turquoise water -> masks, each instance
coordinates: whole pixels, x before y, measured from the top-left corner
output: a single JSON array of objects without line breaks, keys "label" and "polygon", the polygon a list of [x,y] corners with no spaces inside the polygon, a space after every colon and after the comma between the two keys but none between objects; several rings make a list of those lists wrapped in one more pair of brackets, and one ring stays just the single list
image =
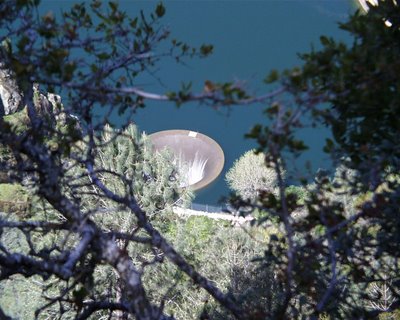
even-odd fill
[{"label": "turquoise water", "polygon": [[[212,43],[216,48],[211,58],[189,61],[186,67],[166,63],[158,74],[164,81],[165,88],[161,88],[155,81],[143,85],[146,90],[161,90],[177,88],[182,81],[192,81],[195,88],[201,89],[205,80],[224,81],[240,79],[248,82],[248,86],[256,93],[266,93],[269,89],[260,82],[271,69],[282,69],[292,67],[300,63],[296,53],[309,51],[313,43],[318,48],[319,36],[323,34],[346,40],[346,34],[338,29],[336,22],[343,21],[354,8],[350,1],[331,0],[327,1],[299,1],[166,1],[167,14],[164,19],[170,26],[173,36],[193,44]],[[167,129],[188,129],[198,131],[208,135],[217,141],[224,150],[226,159],[225,167],[219,179],[211,186],[198,193],[195,202],[214,204],[223,196],[230,193],[223,178],[226,172],[240,155],[255,146],[254,142],[243,138],[245,134],[257,122],[266,123],[266,119],[262,116],[263,105],[239,106],[228,109],[215,110],[207,106],[196,104],[185,105],[178,110],[174,105],[165,103],[148,103],[147,108],[138,112],[136,120],[141,129],[150,133]],[[302,161],[311,160],[314,170],[324,165],[326,160],[319,148],[327,135],[322,131],[304,130],[302,134],[311,148]]]},{"label": "turquoise water", "polygon": [[[337,22],[345,20],[349,12],[355,10],[351,0],[307,0],[213,1],[187,0],[185,1],[164,1],[167,11],[163,22],[169,26],[173,37],[195,45],[210,43],[214,45],[214,53],[210,58],[187,60],[185,66],[166,60],[160,64],[156,77],[162,79],[162,84],[154,77],[145,77],[140,85],[142,89],[160,93],[179,89],[182,81],[192,81],[195,89],[201,91],[205,80],[220,81],[228,81],[240,79],[247,82],[249,88],[257,95],[271,90],[262,84],[262,79],[273,69],[279,70],[296,66],[299,62],[297,53],[309,51],[313,43],[318,48],[319,36],[323,34],[347,41],[346,34],[338,29]],[[169,129],[188,129],[206,134],[218,142],[224,150],[226,159],[224,170],[218,180],[211,186],[197,194],[196,202],[212,204],[216,204],[221,197],[227,195],[229,191],[224,180],[225,173],[239,156],[255,146],[254,142],[244,139],[244,135],[256,122],[267,123],[262,115],[263,105],[238,106],[230,109],[216,109],[193,103],[182,106],[179,110],[173,104],[165,103],[148,102],[146,108],[138,111],[134,119],[141,129],[149,133]],[[324,165],[326,159],[319,150],[326,134],[323,130],[315,132],[305,130],[302,134],[312,148],[302,160],[311,160],[315,169]],[[140,9],[148,12],[154,9],[157,1],[121,1],[122,6],[132,15],[137,15]],[[74,1],[43,1],[43,11],[48,10],[58,11],[71,5]]]}]

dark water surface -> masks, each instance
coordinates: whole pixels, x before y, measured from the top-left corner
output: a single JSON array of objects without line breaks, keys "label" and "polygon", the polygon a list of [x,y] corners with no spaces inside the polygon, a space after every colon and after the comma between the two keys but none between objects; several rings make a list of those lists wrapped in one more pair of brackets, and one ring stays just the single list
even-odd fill
[{"label": "dark water surface", "polygon": [[[313,43],[318,48],[319,36],[323,34],[347,41],[347,35],[337,27],[337,21],[344,21],[349,13],[355,10],[351,0],[307,0],[213,1],[188,0],[184,1],[164,1],[167,11],[163,22],[170,27],[172,36],[193,45],[209,43],[214,45],[214,53],[210,58],[187,60],[185,66],[166,61],[161,64],[156,76],[163,80],[161,84],[154,78],[148,77],[139,85],[145,90],[161,93],[179,89],[182,81],[192,81],[194,89],[201,90],[205,80],[220,81],[228,81],[240,79],[247,82],[252,91],[259,94],[268,92],[270,88],[265,87],[261,81],[270,70],[294,67],[300,62],[296,54],[309,51]],[[229,191],[224,180],[225,173],[239,156],[255,146],[254,142],[244,139],[244,135],[256,123],[266,123],[266,119],[262,116],[263,105],[239,106],[228,109],[215,110],[209,107],[192,103],[177,109],[173,104],[165,103],[148,102],[146,108],[138,111],[134,120],[140,128],[148,133],[170,129],[187,129],[203,133],[218,141],[225,153],[225,167],[219,179],[211,186],[199,193],[195,201],[201,203],[216,204],[222,196],[227,195]],[[326,134],[321,130],[319,133],[304,131],[303,136],[312,149],[306,156],[316,167],[323,166],[324,157],[317,147],[321,145]],[[137,15],[140,8],[148,12],[152,11],[158,2],[152,1],[121,1],[122,6],[133,15]],[[43,1],[44,6],[55,11],[62,5],[68,6],[74,1]]]},{"label": "dark water surface", "polygon": [[[189,61],[187,67],[180,67],[169,65],[160,70],[159,75],[164,80],[166,88],[176,88],[182,80],[193,81],[194,87],[201,89],[205,80],[224,81],[240,79],[248,82],[248,86],[258,93],[268,92],[269,88],[262,85],[261,81],[270,70],[289,68],[299,64],[297,53],[309,51],[312,43],[318,47],[319,36],[323,34],[346,40],[346,34],[338,29],[337,22],[343,21],[354,8],[350,1],[341,0],[317,1],[170,1],[166,2],[167,13],[165,20],[170,26],[173,36],[193,44],[212,43],[215,47],[214,55],[207,59]],[[224,178],[226,172],[240,155],[255,146],[254,142],[244,139],[244,135],[257,122],[267,122],[262,115],[263,105],[240,106],[234,107],[229,110],[214,110],[204,105],[192,104],[183,106],[179,110],[172,105],[161,103],[149,103],[147,108],[138,112],[136,120],[142,130],[151,133],[159,130],[172,129],[188,129],[198,131],[210,136],[220,144],[225,153],[226,160],[224,170],[219,178],[214,184],[198,193],[195,202],[214,204],[224,195],[229,193]],[[318,132],[310,131],[303,131],[303,136],[311,148],[306,157],[316,168],[324,165],[323,154],[318,149],[326,135],[323,131]]]}]

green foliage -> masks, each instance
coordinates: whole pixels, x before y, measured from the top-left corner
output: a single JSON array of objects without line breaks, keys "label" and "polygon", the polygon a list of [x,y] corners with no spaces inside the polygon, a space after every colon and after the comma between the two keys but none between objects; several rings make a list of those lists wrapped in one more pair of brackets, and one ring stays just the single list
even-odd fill
[{"label": "green foliage", "polygon": [[384,312],[379,315],[379,320],[400,320],[400,310],[395,310],[397,311],[389,312]]},{"label": "green foliage", "polygon": [[[40,284],[41,280],[38,276],[33,279],[27,279],[21,276],[17,276],[11,280],[3,281],[0,284],[0,305],[7,314],[15,319],[25,319],[27,320],[34,319],[34,314],[36,309],[45,304],[46,300],[42,296],[42,288]],[[24,304],[24,308],[20,307]]]},{"label": "green foliage", "polygon": [[21,218],[22,217],[29,215],[31,207],[31,199],[32,201],[31,193],[26,190],[27,189],[18,184],[4,183],[0,183],[0,212],[12,213],[11,212],[18,214]]},{"label": "green foliage", "polygon": [[[269,268],[258,270],[256,265],[251,260],[256,256],[262,254],[263,249],[262,244],[265,238],[262,234],[266,231],[255,227],[245,227],[247,232],[245,234],[242,229],[233,227],[228,223],[204,217],[176,218],[170,223],[170,227],[166,234],[167,239],[172,242],[174,246],[200,272],[224,290],[228,290],[238,297],[238,301],[243,304],[256,315],[257,313],[266,314],[276,307],[279,295],[274,279],[274,275]],[[206,314],[213,319],[232,319],[215,302],[209,299],[205,293],[192,285],[187,277],[169,262],[153,268],[145,277],[147,284],[153,298],[159,300],[165,298],[167,311],[178,319],[196,319]]]},{"label": "green foliage", "polygon": [[[98,151],[98,167],[106,172],[100,174],[100,178],[110,190],[118,194],[122,194],[125,192],[132,192],[140,205],[147,213],[150,217],[171,211],[173,205],[185,205],[190,202],[192,195],[190,190],[180,188],[181,181],[178,172],[173,163],[173,156],[166,151],[158,152],[154,152],[150,140],[146,135],[138,133],[135,125],[131,124],[121,133],[108,126],[105,127],[101,136],[100,141],[103,146]],[[124,178],[131,183],[128,185],[125,183]]]},{"label": "green foliage", "polygon": [[308,197],[309,193],[305,187],[300,186],[290,185],[285,190],[286,196],[294,195],[296,198],[299,205],[303,205],[305,204]]},{"label": "green foliage", "polygon": [[[122,131],[106,126],[99,136],[96,165],[99,171],[99,179],[111,190],[117,194],[122,195],[126,192],[132,192],[139,203],[156,225],[160,226],[160,230],[173,228],[173,224],[171,217],[172,206],[177,204],[184,205],[193,197],[190,191],[179,187],[180,181],[173,164],[172,156],[166,152],[155,153],[147,136],[138,133],[135,125],[132,124]],[[88,186],[88,179],[80,165],[69,159],[70,169],[65,177],[65,181],[73,181],[81,187],[70,188],[66,187],[66,191],[71,198],[79,197],[82,208],[88,208],[92,213],[94,221],[100,224],[105,230],[130,233],[138,227],[137,218],[130,212],[116,207],[110,199],[103,199],[99,201],[97,196],[100,191]],[[55,296],[66,283],[62,281],[54,281],[50,282],[45,279],[37,280],[32,284],[29,280],[19,279],[2,283],[0,304],[8,314],[22,317],[26,319],[33,319],[33,310],[46,303],[43,295]],[[57,223],[66,219],[43,199],[32,198],[20,184],[0,184],[0,203],[11,200],[15,207],[16,196],[25,200],[29,199],[30,215],[19,215],[17,219],[28,218],[32,221],[40,220]],[[115,298],[121,285],[115,273],[110,267],[99,267],[91,271],[93,284],[83,284],[81,288],[76,288],[67,295],[75,302],[79,299],[86,299],[89,294],[100,297],[110,293]],[[31,235],[34,250],[46,252],[50,248],[59,246],[67,250],[74,247],[77,239],[73,236],[68,236],[65,241],[66,233],[61,231],[44,234],[40,232]],[[22,233],[8,231],[2,233],[3,238],[1,242],[10,250],[17,252],[23,248],[26,252],[27,246]],[[151,259],[153,254],[151,249],[145,246],[130,244],[127,248],[135,262],[139,264],[145,259]],[[82,152],[86,144],[71,145],[71,153]],[[53,306],[43,313],[51,317],[58,313],[57,307]],[[31,306],[31,310],[19,307],[23,304],[10,303],[18,296],[22,303]],[[27,290],[30,286],[35,288],[31,300],[27,302]],[[75,311],[66,309],[65,317],[73,317]],[[14,290],[17,294],[13,296],[10,292]],[[209,232],[204,228],[204,236]],[[84,268],[91,268],[87,264]]]},{"label": "green foliage", "polygon": [[3,201],[27,201],[27,192],[21,185],[17,184],[0,184],[0,200]]},{"label": "green foliage", "polygon": [[266,167],[266,161],[265,154],[262,153],[256,154],[254,150],[248,151],[235,161],[232,167],[226,174],[226,180],[231,190],[232,190],[244,199],[254,200],[260,192],[276,192],[277,180],[276,173],[273,167]]},{"label": "green foliage", "polygon": [[[95,0],[88,4],[77,4],[59,16],[49,13],[37,18],[36,1],[6,1],[0,4],[0,28],[10,31],[4,52],[26,98],[30,98],[33,82],[45,83],[45,89],[65,93],[68,111],[75,111],[82,121],[85,130],[75,130],[75,123],[64,123],[54,128],[42,113],[42,128],[34,122],[29,132],[26,114],[22,113],[0,119],[2,125],[0,139],[9,145],[2,150],[1,160],[10,157],[10,148],[19,156],[17,164],[8,162],[19,178],[34,186],[32,191],[42,196],[31,203],[36,215],[25,217],[8,214],[0,217],[1,224],[46,221],[48,229],[29,226],[15,228],[1,227],[1,258],[14,258],[19,253],[36,259],[45,266],[56,261],[59,268],[81,248],[86,249],[73,264],[72,274],[55,280],[47,269],[41,271],[39,290],[51,296],[61,293],[60,310],[51,305],[44,317],[75,317],[86,301],[109,300],[130,304],[138,297],[142,303],[146,298],[139,290],[147,292],[151,302],[179,318],[230,318],[226,311],[190,280],[209,290],[218,299],[230,302],[229,310],[240,305],[249,319],[321,318],[326,319],[392,318],[399,315],[387,306],[370,310],[366,302],[382,298],[368,294],[370,287],[388,280],[390,293],[397,297],[399,285],[400,219],[399,149],[400,63],[400,8],[392,1],[383,1],[364,15],[356,14],[340,27],[352,34],[354,41],[349,46],[324,35],[320,39],[322,48],[300,56],[304,65],[282,72],[272,71],[264,82],[282,86],[265,111],[269,125],[256,124],[248,135],[259,143],[258,156],[252,150],[241,157],[227,175],[228,185],[240,196],[251,201],[238,201],[248,209],[253,205],[256,222],[243,230],[203,218],[178,219],[172,215],[171,208],[176,204],[190,200],[190,192],[180,189],[179,177],[169,154],[153,152],[148,141],[132,124],[120,131],[106,127],[99,132],[94,130],[93,108],[104,107],[116,108],[120,114],[144,106],[145,99],[173,100],[177,105],[194,99],[224,106],[237,102],[249,103],[249,95],[235,82],[218,83],[206,79],[202,94],[193,95],[191,82],[184,82],[180,90],[163,96],[143,92],[136,87],[138,76],[145,71],[152,72],[160,58],[169,56],[180,62],[184,57],[206,56],[214,51],[212,45],[202,45],[198,50],[174,38],[166,52],[153,54],[155,47],[169,37],[169,32],[158,24],[166,9],[160,2],[148,16],[142,11],[130,18],[113,0],[104,5]],[[291,162],[281,160],[290,153],[295,161],[308,147],[298,136],[298,129],[310,126],[325,126],[332,132],[323,149],[332,159],[337,169],[333,177],[322,171],[316,175],[314,184],[305,188],[285,185],[283,168]],[[27,310],[19,311],[11,296],[15,286],[30,309],[44,302],[36,293],[29,302],[26,294],[29,283],[16,277],[15,282],[1,282],[0,304],[9,313],[26,319],[33,315]],[[140,273],[135,284],[135,295],[124,296],[131,281],[123,283],[115,269],[124,261]],[[109,265],[101,255],[110,239],[118,256]],[[20,187],[14,185],[0,188],[2,198],[9,199],[18,193]],[[177,255],[152,227],[151,223],[160,228],[184,259],[177,259]],[[33,91],[33,105],[40,106],[41,93]],[[83,240],[91,231],[96,237],[86,246]],[[17,271],[31,278],[30,271],[23,268]],[[209,282],[190,269],[192,264]],[[100,310],[95,316],[110,316]],[[74,135],[86,131],[89,136]],[[216,290],[214,284],[229,295]]]},{"label": "green foliage", "polygon": [[[351,158],[352,162],[360,168],[370,162],[382,158],[382,166],[391,165],[399,155],[394,147],[397,143],[398,119],[400,97],[398,92],[399,80],[398,74],[400,66],[397,58],[400,53],[397,43],[400,37],[400,33],[397,19],[392,18],[399,14],[399,7],[391,1],[384,1],[378,6],[371,9],[367,15],[357,14],[350,18],[349,22],[342,24],[341,28],[351,33],[355,39],[351,48],[342,43],[326,37],[320,37],[324,49],[302,55],[304,62],[301,72],[303,83],[313,90],[314,94],[329,93],[329,102],[335,106],[336,116],[327,110],[321,110],[320,115],[332,129],[333,136],[340,152]],[[385,24],[386,19],[393,23],[390,27]]]},{"label": "green foliage", "polygon": [[12,127],[15,132],[19,134],[26,131],[28,128],[29,123],[29,119],[27,113],[27,109],[25,108],[22,110],[9,115],[4,116],[3,119]]},{"label": "green foliage", "polygon": [[[367,15],[356,13],[340,27],[352,34],[354,41],[348,45],[326,36],[320,38],[322,48],[302,55],[303,65],[279,74],[273,71],[266,79],[266,83],[281,84],[286,94],[290,94],[292,100],[288,103],[278,98],[272,101],[264,113],[273,123],[255,125],[248,135],[259,143],[259,150],[276,158],[289,154],[295,159],[307,146],[297,138],[298,129],[306,126],[327,127],[331,133],[331,138],[327,139],[324,149],[337,168],[333,177],[321,171],[315,178],[315,183],[307,187],[306,193],[283,185],[278,186],[285,194],[285,198],[279,199],[274,195],[259,194],[257,200],[259,212],[264,213],[257,218],[260,225],[276,223],[284,228],[285,241],[272,241],[261,262],[276,266],[283,282],[295,286],[292,292],[287,291],[283,294],[293,299],[282,307],[286,312],[274,316],[291,316],[294,309],[305,317],[313,312],[340,319],[372,316],[366,305],[365,291],[368,284],[382,279],[378,274],[390,274],[393,281],[397,281],[398,267],[393,261],[397,261],[399,249],[399,182],[389,177],[400,171],[399,162],[400,156],[398,145],[400,100],[399,89],[399,53],[400,27],[399,23],[400,7],[393,1],[381,1],[379,6],[371,7]],[[292,266],[292,279],[285,271]],[[397,285],[392,285],[391,293],[396,294]],[[298,215],[299,204],[303,207]]]},{"label": "green foliage", "polygon": [[[42,295],[43,291],[45,288],[43,279],[37,275],[29,279],[19,275],[15,275],[12,279],[5,280],[0,282],[0,307],[10,316],[14,318],[25,319],[34,319],[34,314],[35,310],[46,303],[46,301]],[[29,253],[29,246],[22,231],[5,227],[0,234],[0,241],[2,248],[15,253]],[[21,219],[20,212],[13,212],[10,209],[8,214],[0,213],[0,218],[8,220],[17,220]],[[15,185],[16,193],[18,195],[22,187]],[[32,240],[37,240],[37,237]]]},{"label": "green foliage", "polygon": [[158,17],[160,17],[164,16],[166,10],[165,9],[165,8],[162,3],[159,3],[156,8],[156,13]]},{"label": "green foliage", "polygon": [[201,55],[206,56],[212,53],[213,49],[213,45],[202,45],[200,48]]},{"label": "green foliage", "polygon": [[279,78],[279,72],[276,70],[272,70],[268,76],[264,79],[264,82],[267,84],[272,83],[278,80]]}]

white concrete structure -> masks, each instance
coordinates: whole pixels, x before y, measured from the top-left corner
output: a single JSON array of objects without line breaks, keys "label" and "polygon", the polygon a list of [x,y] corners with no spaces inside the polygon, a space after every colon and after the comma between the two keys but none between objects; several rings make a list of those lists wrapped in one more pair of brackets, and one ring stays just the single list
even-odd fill
[{"label": "white concrete structure", "polygon": [[173,207],[173,212],[179,216],[201,216],[217,220],[222,220],[231,221],[232,224],[236,225],[240,225],[246,223],[248,223],[255,219],[251,216],[243,217],[221,212],[222,213],[212,213],[183,208],[181,207]]}]

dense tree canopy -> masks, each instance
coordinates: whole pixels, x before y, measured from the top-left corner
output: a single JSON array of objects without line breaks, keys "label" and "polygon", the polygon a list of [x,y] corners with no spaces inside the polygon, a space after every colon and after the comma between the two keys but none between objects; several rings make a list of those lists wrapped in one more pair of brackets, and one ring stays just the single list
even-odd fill
[{"label": "dense tree canopy", "polygon": [[230,188],[243,199],[248,199],[252,200],[257,199],[260,192],[265,191],[271,192],[277,189],[277,180],[274,168],[269,168],[265,166],[265,157],[263,153],[255,154],[255,150],[249,150],[238,159],[235,162],[226,175],[226,180]]},{"label": "dense tree canopy", "polygon": [[[302,66],[279,73],[273,70],[265,80],[276,88],[262,96],[251,96],[236,82],[216,83],[208,81],[206,90],[196,94],[186,85],[174,92],[162,93],[145,92],[136,85],[138,76],[154,70],[161,59],[171,58],[178,62],[193,57],[204,57],[212,52],[213,46],[204,45],[197,49],[172,38],[161,23],[166,8],[159,3],[152,13],[139,12],[133,17],[120,10],[116,2],[103,3],[97,0],[73,6],[59,15],[38,15],[37,0],[14,1],[0,1],[0,148],[0,196],[0,228],[0,318],[21,317],[56,317],[81,319],[107,317],[119,319],[225,318],[248,319],[358,319],[378,317],[394,318],[400,303],[399,255],[400,239],[399,130],[400,54],[400,7],[393,1],[383,1],[364,15],[356,11],[341,27],[352,35],[354,41],[349,45],[321,36],[322,48],[302,55]],[[232,230],[232,226],[203,219],[182,219],[172,213],[171,207],[182,194],[167,155],[151,156],[131,124],[136,109],[153,100],[172,101],[179,105],[191,100],[227,109],[233,105],[256,103],[264,105],[269,122],[255,125],[248,136],[258,142],[268,170],[275,170],[276,190],[257,189],[251,200],[234,198],[232,204],[244,215],[253,207],[257,214],[251,225]],[[336,168],[334,173],[322,169],[310,180],[296,178],[291,163],[308,147],[298,137],[298,130],[309,125],[328,128],[332,135],[323,148]],[[14,288],[31,303],[22,311],[9,304]],[[120,130],[110,130],[108,123],[114,110],[128,119]],[[26,298],[26,291],[35,284],[35,301]],[[20,193],[26,206],[12,205]],[[133,160],[132,166],[125,165],[124,158]]]},{"label": "dense tree canopy", "polygon": [[[339,27],[352,33],[353,42],[350,46],[327,37],[321,36],[322,49],[301,55],[304,66],[284,72],[281,76],[272,71],[266,82],[278,81],[291,95],[293,100],[276,99],[266,111],[274,121],[272,128],[257,124],[249,135],[258,141],[261,149],[270,154],[270,161],[277,166],[283,155],[292,154],[296,156],[308,147],[296,137],[297,128],[308,126],[325,126],[332,132],[332,139],[327,139],[324,151],[330,155],[335,165],[342,167],[333,181],[327,173],[322,171],[316,176],[314,184],[307,186],[309,193],[305,203],[307,215],[301,219],[291,219],[290,214],[298,205],[296,200],[285,196],[284,187],[281,180],[281,193],[278,199],[270,194],[260,198],[263,207],[285,225],[286,241],[277,244],[277,248],[284,248],[288,255],[280,260],[286,277],[288,299],[284,308],[294,306],[288,297],[304,297],[305,306],[310,307],[315,315],[320,314],[323,310],[334,317],[370,317],[375,310],[367,309],[368,289],[372,282],[385,283],[390,279],[396,284],[398,273],[399,183],[398,177],[399,169],[398,145],[399,124],[397,115],[399,110],[399,82],[397,57],[399,46],[399,8],[393,1],[383,1],[379,6],[371,8],[367,15],[357,13]],[[349,211],[342,194],[352,197],[353,208]],[[273,261],[277,255],[267,251],[265,261]],[[399,294],[395,284],[391,289],[394,295]]]}]

